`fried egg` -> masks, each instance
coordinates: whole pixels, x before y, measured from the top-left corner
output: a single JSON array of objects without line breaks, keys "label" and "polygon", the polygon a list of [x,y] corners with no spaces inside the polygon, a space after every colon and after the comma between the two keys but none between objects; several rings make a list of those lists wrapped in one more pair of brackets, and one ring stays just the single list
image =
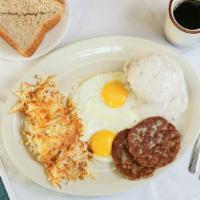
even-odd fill
[{"label": "fried egg", "polygon": [[111,157],[112,143],[115,136],[115,133],[109,130],[100,130],[93,134],[90,139],[89,144],[94,156],[97,160],[99,160],[103,161],[108,162],[112,161]]},{"label": "fried egg", "polygon": [[99,74],[92,77],[88,79],[81,84],[73,91],[72,95],[72,99],[75,104],[78,115],[82,121],[84,129],[84,133],[82,137],[82,141],[88,141],[95,158],[101,161],[105,162],[112,161],[111,156],[112,141],[115,135],[120,131],[126,128],[132,127],[138,120],[137,116],[134,112],[135,102],[126,86],[125,81],[125,77],[124,73],[120,72],[108,72],[110,73]]}]

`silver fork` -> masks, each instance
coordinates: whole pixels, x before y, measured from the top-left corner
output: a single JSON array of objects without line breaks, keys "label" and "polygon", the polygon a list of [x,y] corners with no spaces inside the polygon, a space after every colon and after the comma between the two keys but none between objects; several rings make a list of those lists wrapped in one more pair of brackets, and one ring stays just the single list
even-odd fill
[{"label": "silver fork", "polygon": [[[198,136],[198,137],[194,145],[191,158],[189,166],[189,172],[194,174],[194,172],[195,174],[198,168],[200,157],[200,132]],[[200,177],[199,178],[200,180]]]}]

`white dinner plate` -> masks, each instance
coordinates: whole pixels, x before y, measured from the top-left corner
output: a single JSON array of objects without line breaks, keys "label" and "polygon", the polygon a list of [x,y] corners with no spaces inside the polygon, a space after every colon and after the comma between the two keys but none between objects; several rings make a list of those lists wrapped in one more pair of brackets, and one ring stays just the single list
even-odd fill
[{"label": "white dinner plate", "polygon": [[23,61],[35,59],[40,57],[43,56],[48,53],[52,50],[60,43],[64,36],[67,30],[69,25],[71,12],[69,0],[66,0],[66,5],[65,12],[63,17],[57,25],[47,33],[46,34],[44,39],[37,50],[35,52],[32,56],[27,58],[22,56],[4,40],[0,37],[0,58],[1,58],[14,61]]},{"label": "white dinner plate", "polygon": [[32,158],[25,147],[19,143],[20,137],[20,129],[22,125],[22,120],[18,114],[10,114],[9,109],[16,103],[17,98],[13,93],[19,86],[21,82],[25,81],[32,82],[35,74],[44,75],[49,75],[53,74],[57,75],[57,80],[60,88],[63,94],[67,95],[71,88],[78,82],[94,74],[112,71],[121,71],[124,63],[128,59],[132,59],[139,55],[154,51],[164,52],[175,58],[180,64],[184,73],[189,95],[189,104],[185,113],[181,116],[181,120],[176,124],[182,135],[182,139],[180,152],[177,158],[180,158],[192,144],[199,130],[200,124],[200,108],[199,104],[200,100],[200,81],[192,68],[183,57],[182,57],[170,49],[150,41],[138,38],[114,36],[115,37],[106,37],[88,40],[76,43],[70,46],[61,49],[47,56],[43,59],[27,74],[20,80],[11,93],[4,108],[3,117],[3,137],[4,143],[9,155],[14,163],[19,169],[23,173],[33,181],[49,189],[68,194],[78,195],[97,196],[108,195],[126,191],[141,186],[149,181],[153,181],[153,177],[155,177],[162,172],[167,170],[168,167],[164,167],[156,171],[155,175],[151,178],[134,181],[127,180],[123,178],[114,170],[112,170],[112,166],[108,166],[104,163],[94,163],[95,169],[99,172],[96,180],[91,180],[72,182],[68,185],[63,185],[61,189],[56,189],[48,182],[42,166]]}]

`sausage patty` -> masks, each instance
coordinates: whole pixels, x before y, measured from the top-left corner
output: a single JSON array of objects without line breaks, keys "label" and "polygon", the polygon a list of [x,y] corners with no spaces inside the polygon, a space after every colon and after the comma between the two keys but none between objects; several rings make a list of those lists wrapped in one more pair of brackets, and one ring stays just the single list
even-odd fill
[{"label": "sausage patty", "polygon": [[168,164],[174,160],[180,148],[180,133],[176,130],[175,126],[170,123],[165,119],[161,117],[151,117],[142,121],[135,126],[129,131],[127,139],[129,152],[134,159],[142,166],[156,168],[164,166]]},{"label": "sausage patty", "polygon": [[140,166],[128,152],[127,139],[129,128],[118,133],[113,142],[112,147],[112,155],[114,163],[118,171],[125,177],[132,180],[142,178],[148,177],[153,174],[154,170],[153,168],[142,167],[141,164]]}]

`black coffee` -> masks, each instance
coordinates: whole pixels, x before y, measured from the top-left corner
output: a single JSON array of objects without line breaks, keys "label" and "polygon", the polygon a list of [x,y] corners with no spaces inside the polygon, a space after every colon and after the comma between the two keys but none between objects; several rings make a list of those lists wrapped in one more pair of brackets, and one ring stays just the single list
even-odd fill
[{"label": "black coffee", "polygon": [[182,27],[193,30],[198,29],[200,28],[200,1],[194,0],[186,0],[181,2],[175,7],[175,8],[173,12],[176,20]]}]

